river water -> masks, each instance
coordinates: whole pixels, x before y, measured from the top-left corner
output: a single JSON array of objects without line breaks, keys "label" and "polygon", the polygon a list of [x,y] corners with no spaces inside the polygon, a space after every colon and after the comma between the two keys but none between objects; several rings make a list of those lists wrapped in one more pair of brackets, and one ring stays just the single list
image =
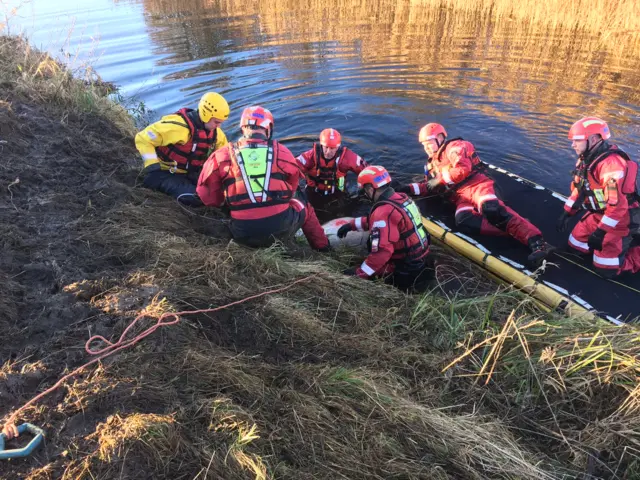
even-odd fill
[{"label": "river water", "polygon": [[434,7],[426,0],[281,0],[277,2],[243,2],[236,0],[93,0],[84,7],[76,0],[34,0],[22,5],[9,23],[12,33],[25,32],[34,45],[50,51],[79,71],[90,64],[103,79],[118,84],[122,93],[144,103],[154,120],[183,106],[195,106],[201,94],[210,89],[224,94],[233,109],[229,120],[222,128],[234,139],[240,114],[245,105],[260,104],[272,110],[276,119],[276,135],[296,154],[308,148],[321,130],[330,126],[342,132],[345,143],[371,163],[382,164],[395,172],[422,173],[424,154],[416,136],[421,125],[431,121],[443,123],[451,136],[461,136],[474,143],[483,159],[563,193],[568,193],[569,172],[576,161],[566,134],[571,123],[582,116],[595,114],[607,119],[618,144],[640,159],[640,56],[637,50],[617,48],[616,41],[600,42],[591,34],[523,23],[510,19],[496,20],[479,11]]}]

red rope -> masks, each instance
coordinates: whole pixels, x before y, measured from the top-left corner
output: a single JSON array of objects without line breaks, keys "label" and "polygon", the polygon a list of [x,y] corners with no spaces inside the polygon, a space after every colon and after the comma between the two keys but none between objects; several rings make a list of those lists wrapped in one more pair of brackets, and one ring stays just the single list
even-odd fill
[{"label": "red rope", "polygon": [[[156,323],[131,339],[125,339],[128,333],[141,319],[151,316],[147,314],[142,314],[136,317],[124,331],[117,342],[113,343],[99,335],[92,336],[85,344],[85,350],[89,354],[97,357],[72,371],[61,378],[51,387],[37,395],[13,413],[6,422],[3,432],[7,433],[15,430],[15,420],[20,412],[33,405],[39,400],[57,389],[66,380],[76,375],[89,366],[119,351],[132,346],[161,327],[178,324],[182,316],[216,312],[254,299],[288,290],[295,285],[311,279],[313,275],[295,281],[283,287],[266,291],[216,308],[177,312],[168,312],[163,314],[157,319]],[[95,341],[101,341],[108,345],[101,349],[94,350],[90,348],[90,344]],[[163,321],[170,317],[172,321]]]}]

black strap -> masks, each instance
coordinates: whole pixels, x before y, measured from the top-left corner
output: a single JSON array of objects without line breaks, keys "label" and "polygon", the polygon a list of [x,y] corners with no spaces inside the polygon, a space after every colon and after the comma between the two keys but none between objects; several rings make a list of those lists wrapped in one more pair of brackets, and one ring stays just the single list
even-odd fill
[{"label": "black strap", "polygon": [[[244,182],[240,179],[233,177],[229,177],[223,180],[222,184],[225,189],[233,185],[239,181]],[[286,181],[287,177],[284,173],[276,172],[271,174],[271,178],[277,180]],[[263,178],[267,175],[265,174],[258,175],[252,176],[252,179],[259,178]]]},{"label": "black strap", "polygon": [[332,181],[333,183],[337,182],[338,165],[337,160],[341,157],[344,150],[344,146],[340,146],[333,158],[328,161],[333,162],[333,166],[323,165],[323,160],[328,160],[324,157],[321,145],[319,143],[315,143],[315,149],[316,169],[318,172],[318,176],[310,175],[311,179],[317,182]]},{"label": "black strap", "polygon": [[615,154],[620,156],[627,161],[633,161],[626,152],[620,149],[615,146],[611,146],[606,150],[602,153],[585,168],[585,177],[586,175],[586,170],[593,175],[594,171],[598,164],[608,157]]},{"label": "black strap", "polygon": [[394,254],[409,253],[411,253],[417,250],[423,250],[422,244],[418,243],[417,243],[409,247],[402,247],[404,248],[394,250]]},{"label": "black strap", "polygon": [[182,123],[174,121],[168,120],[162,120],[161,123],[164,124],[171,124],[180,126],[190,130],[190,129],[189,125]]},{"label": "black strap", "polygon": [[231,202],[238,202],[249,199],[249,195],[245,194],[237,195],[227,198],[230,210],[234,211],[247,210],[258,208],[268,207],[277,205],[288,204],[290,201],[291,197],[288,198],[274,199],[263,202],[251,203],[235,205]]}]

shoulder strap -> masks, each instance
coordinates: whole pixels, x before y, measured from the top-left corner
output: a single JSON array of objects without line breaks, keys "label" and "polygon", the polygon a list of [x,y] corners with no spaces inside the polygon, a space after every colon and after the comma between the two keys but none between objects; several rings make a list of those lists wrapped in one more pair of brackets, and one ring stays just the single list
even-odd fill
[{"label": "shoulder strap", "polygon": [[593,174],[598,164],[608,157],[615,154],[620,156],[627,161],[633,161],[626,152],[614,146],[613,146],[602,153],[589,165],[588,169],[589,173]]}]

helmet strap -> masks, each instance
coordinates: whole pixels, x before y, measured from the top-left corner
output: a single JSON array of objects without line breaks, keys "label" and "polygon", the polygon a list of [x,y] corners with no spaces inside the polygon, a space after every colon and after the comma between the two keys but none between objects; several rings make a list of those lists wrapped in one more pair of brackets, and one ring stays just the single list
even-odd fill
[{"label": "helmet strap", "polygon": [[601,145],[604,140],[603,138],[600,138],[600,140],[596,142],[592,145],[590,145],[590,141],[588,137],[586,140],[587,141],[585,153],[585,156],[591,152],[591,151],[596,149],[599,145]]},{"label": "helmet strap", "polygon": [[248,139],[265,140],[269,140],[270,136],[263,132],[261,127],[250,125],[248,125],[244,128],[250,128],[250,133],[248,134],[244,133],[244,129],[243,130],[243,136]]}]

